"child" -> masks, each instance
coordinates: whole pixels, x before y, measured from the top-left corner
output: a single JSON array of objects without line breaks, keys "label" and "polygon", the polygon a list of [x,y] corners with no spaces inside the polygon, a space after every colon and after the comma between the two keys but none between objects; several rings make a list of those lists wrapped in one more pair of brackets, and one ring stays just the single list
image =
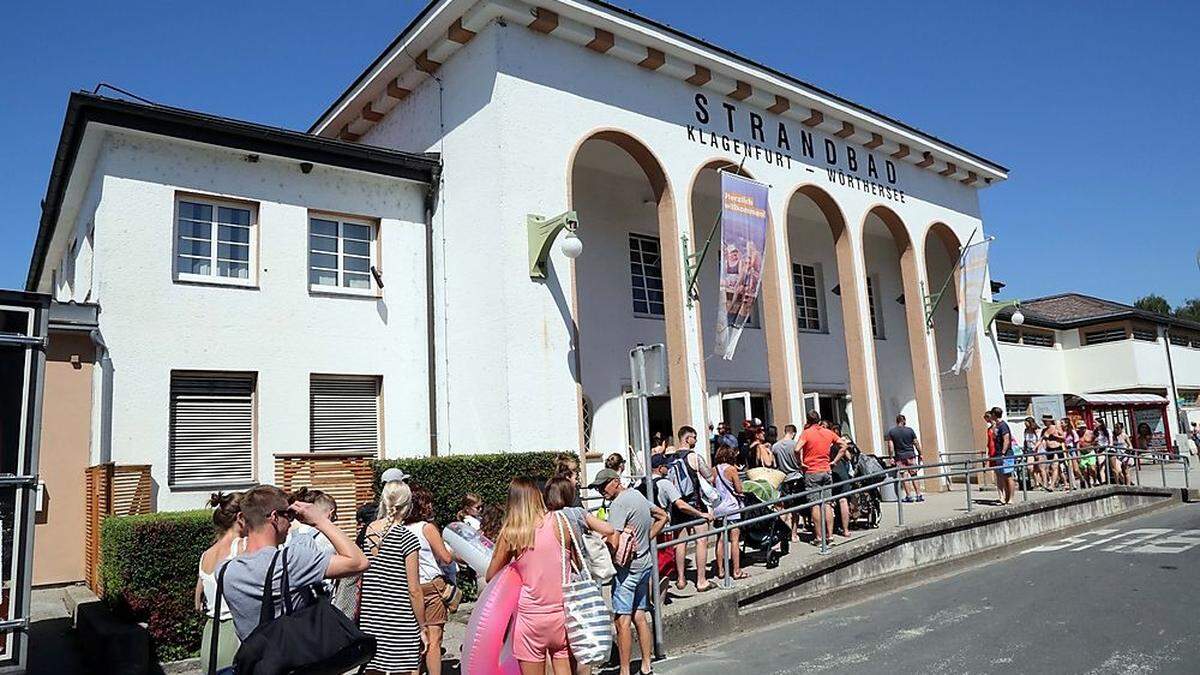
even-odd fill
[{"label": "child", "polygon": [[475,493],[467,492],[462,498],[457,516],[459,520],[477,531],[481,531],[481,523],[480,516],[483,503],[482,499]]}]

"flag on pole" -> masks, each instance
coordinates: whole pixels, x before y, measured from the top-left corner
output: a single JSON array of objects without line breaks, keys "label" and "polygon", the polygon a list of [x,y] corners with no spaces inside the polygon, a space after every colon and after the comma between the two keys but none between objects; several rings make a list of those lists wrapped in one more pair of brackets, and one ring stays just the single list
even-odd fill
[{"label": "flag on pole", "polygon": [[719,280],[720,288],[719,314],[716,337],[716,352],[726,360],[732,360],[738,341],[760,291],[768,217],[768,186],[729,172],[721,172],[722,209],[721,220],[722,231]]},{"label": "flag on pole", "polygon": [[985,240],[979,243],[969,246],[964,253],[960,269],[960,285],[963,295],[963,301],[958,314],[957,359],[951,371],[957,375],[969,369],[972,362],[982,318],[983,291],[987,272],[989,241]]}]

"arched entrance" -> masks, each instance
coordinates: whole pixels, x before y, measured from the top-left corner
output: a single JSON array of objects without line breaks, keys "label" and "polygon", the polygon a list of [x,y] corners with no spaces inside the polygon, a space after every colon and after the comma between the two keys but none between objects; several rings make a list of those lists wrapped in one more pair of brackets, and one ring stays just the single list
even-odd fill
[{"label": "arched entrance", "polygon": [[933,315],[932,332],[936,355],[936,371],[939,383],[946,451],[952,453],[978,450],[986,447],[986,429],[980,417],[986,406],[982,371],[977,350],[970,368],[962,375],[955,375],[950,371],[957,358],[956,348],[958,312],[962,299],[957,277],[949,279],[961,254],[961,242],[952,229],[944,223],[936,222],[927,229],[924,241],[926,276],[930,294],[938,293],[947,280],[943,297]]},{"label": "arched entrance", "polygon": [[923,461],[934,462],[939,460],[941,447],[934,388],[935,375],[931,367],[930,350],[926,339],[921,278],[916,250],[903,222],[891,209],[877,205],[868,212],[863,224],[863,247],[875,350],[875,360],[883,427],[890,427],[898,414],[903,414],[920,439]]},{"label": "arched entrance", "polygon": [[854,274],[853,246],[842,213],[830,195],[812,184],[797,189],[789,199],[786,218],[791,267],[792,293],[798,330],[798,357],[802,366],[805,409],[818,409],[824,418],[838,422],[868,447],[872,438],[867,377],[869,372],[863,340],[863,319],[858,309],[861,286]]},{"label": "arched entrance", "polygon": [[650,400],[649,431],[669,434],[680,425],[690,423],[690,397],[684,329],[683,280],[680,263],[674,201],[662,166],[645,145],[622,131],[601,130],[582,140],[570,160],[569,202],[580,218],[580,235],[586,242],[586,253],[575,261],[576,314],[577,334],[575,355],[579,394],[580,446],[589,452],[626,454],[634,429],[629,429],[629,350],[637,344],[663,343],[667,347],[670,395]]},{"label": "arched entrance", "polygon": [[757,418],[769,425],[782,425],[796,420],[800,394],[798,364],[789,361],[787,332],[795,314],[783,302],[787,296],[780,280],[784,278],[779,265],[788,258],[787,241],[780,241],[775,232],[775,215],[770,213],[763,255],[762,285],[749,322],[741,335],[733,360],[727,361],[715,354],[716,325],[720,311],[719,280],[721,229],[717,226],[721,210],[721,171],[731,171],[753,179],[751,175],[725,160],[712,160],[702,165],[692,180],[689,203],[696,251],[702,250],[710,234],[712,238],[707,255],[700,268],[696,289],[701,301],[700,317],[709,418],[716,421],[725,421],[736,427],[745,419]]}]

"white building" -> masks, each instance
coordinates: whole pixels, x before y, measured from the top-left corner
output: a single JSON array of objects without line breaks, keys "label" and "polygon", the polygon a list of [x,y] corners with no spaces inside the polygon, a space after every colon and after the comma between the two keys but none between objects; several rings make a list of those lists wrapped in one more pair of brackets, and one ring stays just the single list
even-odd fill
[{"label": "white building", "polygon": [[1190,429],[1190,422],[1200,422],[1200,324],[1142,310],[1131,306],[1074,293],[1067,293],[1021,302],[1024,324],[1018,327],[1009,322],[1011,311],[1002,312],[995,326],[997,352],[1000,360],[1009,419],[1018,419],[1030,414],[1038,397],[1066,397],[1066,408],[1086,421],[1087,417],[1107,419],[1109,428],[1120,421],[1138,444],[1147,445],[1136,432],[1140,424],[1149,424],[1161,443],[1187,447],[1181,431]]},{"label": "white building", "polygon": [[[660,24],[605,4],[572,0],[440,0],[428,6],[303,135],[168,109],[80,95],[73,97],[27,284],[65,301],[98,305],[89,462],[151,463],[159,509],[195,506],[201,490],[272,480],[273,454],[338,449],[393,456],[524,450],[626,451],[628,350],[638,342],[667,345],[671,395],[651,404],[655,431],[754,415],[780,425],[802,420],[806,404],[847,422],[861,446],[878,449],[895,414],[906,414],[929,458],[984,446],[978,410],[1004,402],[994,351],[982,347],[966,376],[945,375],[953,361],[957,302],[946,298],[927,327],[926,296],[940,288],[966,240],[984,237],[977,190],[1006,178],[1006,169],[922,131]],[[711,358],[716,310],[716,256],[701,265],[695,300],[685,296],[687,265],[717,221],[719,168],[743,172],[770,185],[771,222],[756,326],[745,333],[733,361]],[[576,210],[584,254],[573,261],[552,246],[545,280],[531,277],[527,214],[549,215]]]}]

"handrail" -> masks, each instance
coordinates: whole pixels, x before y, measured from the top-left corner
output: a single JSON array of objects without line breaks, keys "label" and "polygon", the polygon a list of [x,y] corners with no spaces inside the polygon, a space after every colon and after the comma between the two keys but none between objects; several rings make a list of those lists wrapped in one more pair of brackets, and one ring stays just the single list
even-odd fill
[{"label": "handrail", "polygon": [[[723,517],[724,524],[706,531],[664,541],[651,541],[655,559],[660,551],[696,541],[721,536],[724,550],[724,575],[721,582],[722,588],[732,588],[729,533],[734,530],[818,506],[820,541],[820,554],[828,554],[824,504],[893,484],[897,497],[896,503],[899,525],[903,525],[903,503],[900,497],[901,483],[908,481],[951,478],[965,475],[967,510],[971,510],[971,476],[1004,468],[1001,463],[1006,457],[1013,460],[1012,470],[1063,462],[1077,462],[1082,457],[1078,447],[1064,447],[1055,450],[999,456],[987,456],[935,463],[888,467],[879,472],[840,481],[741,508]],[[1109,459],[1133,458],[1138,474],[1139,485],[1142,460],[1147,458],[1161,464],[1162,484],[1166,488],[1166,465],[1181,464],[1184,469],[1185,489],[1190,489],[1190,459],[1183,454],[1107,446],[1094,446],[1088,449],[1097,459],[1097,473],[1103,457],[1105,484],[1113,484]],[[657,600],[652,605],[652,614],[656,651],[662,646],[662,622],[661,609]],[[659,534],[665,534],[708,523],[706,519],[694,520],[665,528]],[[832,489],[883,477],[868,484],[832,495]],[[731,522],[728,518],[758,510],[766,510],[760,515]],[[1065,471],[1069,490],[1087,488],[1073,486],[1072,467],[1068,466]],[[818,498],[779,509],[786,502],[809,497],[815,492]],[[1019,481],[1024,501],[1028,501],[1028,481]],[[658,586],[658,564],[653,566],[653,583]],[[920,476],[898,476],[900,472],[923,472]],[[946,469],[933,474],[924,473],[924,469]],[[975,463],[984,463],[984,466],[972,467]],[[819,496],[823,491],[829,496]]]}]

